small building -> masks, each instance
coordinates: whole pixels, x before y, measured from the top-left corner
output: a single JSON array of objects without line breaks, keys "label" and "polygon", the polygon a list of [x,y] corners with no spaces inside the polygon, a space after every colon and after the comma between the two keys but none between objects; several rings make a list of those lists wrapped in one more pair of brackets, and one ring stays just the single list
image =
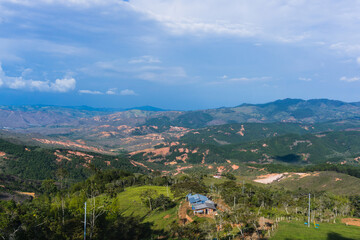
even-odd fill
[{"label": "small building", "polygon": [[215,203],[207,198],[206,196],[200,194],[196,194],[192,195],[193,194],[188,194],[186,197],[186,199],[194,212],[194,214],[213,214],[216,209]]},{"label": "small building", "polygon": [[216,210],[215,203],[213,201],[209,200],[208,199],[205,203],[195,204],[192,207],[193,210],[195,214],[208,214],[206,215],[213,214]]}]

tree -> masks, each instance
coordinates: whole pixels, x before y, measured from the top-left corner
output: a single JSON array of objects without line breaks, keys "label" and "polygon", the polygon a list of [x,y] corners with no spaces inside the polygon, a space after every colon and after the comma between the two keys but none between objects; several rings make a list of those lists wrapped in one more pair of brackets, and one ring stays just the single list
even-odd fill
[{"label": "tree", "polygon": [[140,196],[144,204],[148,206],[151,209],[149,210],[153,210],[153,198],[159,193],[155,190],[151,189],[148,189],[143,192],[142,192]]},{"label": "tree", "polygon": [[[106,211],[104,207],[104,205],[98,205],[96,201],[96,196],[100,195],[99,194],[99,190],[97,186],[97,184],[92,181],[91,180],[87,190],[87,197],[89,200],[89,210],[90,214],[88,218],[89,222],[90,230],[89,236],[92,240],[96,232],[96,224],[97,219],[103,215]],[[88,215],[87,213],[84,214]]]},{"label": "tree", "polygon": [[49,180],[44,180],[41,185],[41,187],[42,191],[46,194],[50,194],[56,192],[57,190],[55,183],[55,180],[51,179],[47,179]]},{"label": "tree", "polygon": [[153,208],[155,209],[161,207],[164,211],[173,207],[176,205],[170,198],[165,196],[162,193],[161,195],[153,200]]},{"label": "tree", "polygon": [[66,224],[65,223],[65,205],[63,189],[65,184],[66,184],[66,178],[68,175],[68,171],[62,167],[57,170],[56,175],[60,183],[60,195],[61,199],[62,217],[62,225]]}]

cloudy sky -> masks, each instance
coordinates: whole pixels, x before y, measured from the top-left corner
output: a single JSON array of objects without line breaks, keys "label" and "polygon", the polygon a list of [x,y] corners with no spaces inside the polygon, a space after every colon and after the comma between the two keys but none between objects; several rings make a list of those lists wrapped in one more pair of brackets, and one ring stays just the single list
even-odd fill
[{"label": "cloudy sky", "polygon": [[0,0],[0,104],[88,105],[98,107],[128,107],[149,105],[170,109],[196,109],[238,105],[242,103],[261,103],[284,98],[327,98],[348,101],[360,101],[360,1],[356,0],[291,0],[139,0]]}]

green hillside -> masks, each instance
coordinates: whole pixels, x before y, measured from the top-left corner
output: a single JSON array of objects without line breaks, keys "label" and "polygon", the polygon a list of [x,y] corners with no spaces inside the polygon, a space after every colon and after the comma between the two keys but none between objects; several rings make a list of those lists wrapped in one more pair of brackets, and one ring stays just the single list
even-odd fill
[{"label": "green hillside", "polygon": [[240,124],[232,124],[218,125],[192,131],[184,135],[181,139],[181,141],[191,144],[204,144],[221,145],[241,143],[245,142],[254,141],[267,138],[286,134],[290,133],[303,134],[311,132],[313,130],[311,125],[306,125],[295,123],[246,123]]},{"label": "green hillside", "polygon": [[49,149],[33,146],[28,146],[17,144],[1,139],[0,140],[0,152],[2,153],[0,157],[0,174],[10,174],[25,179],[36,179],[40,180],[54,178],[58,169],[62,168],[68,172],[69,178],[77,181],[87,178],[96,169],[100,169],[119,168],[135,172],[144,171],[144,170],[134,166],[130,163],[126,155],[120,155],[114,156],[85,152],[62,149]]},{"label": "green hillside", "polygon": [[[171,162],[175,161],[180,164],[185,162],[189,164],[199,164],[203,163],[210,164],[216,163],[221,164],[226,163],[229,161],[236,164],[243,163],[268,163],[291,164],[304,165],[326,163],[338,163],[354,165],[359,165],[360,147],[360,135],[358,131],[335,131],[331,132],[308,134],[287,134],[279,136],[265,138],[262,140],[231,144],[223,144],[199,143],[191,140],[186,136],[177,143],[169,145],[161,145],[159,149],[169,147],[169,152],[165,155],[159,155],[155,152],[139,153],[132,156],[132,158],[138,161],[146,161],[150,160],[151,164],[163,165],[167,162]],[[194,134],[193,136],[200,135],[195,138],[201,138],[202,134],[207,135],[206,130],[205,133]]]},{"label": "green hillside", "polygon": [[177,210],[176,206],[168,210],[164,211],[150,211],[148,206],[145,206],[142,199],[142,194],[147,191],[153,192],[154,196],[165,195],[163,196],[168,196],[173,200],[173,194],[170,189],[170,187],[160,186],[140,186],[138,187],[132,187],[126,188],[124,192],[119,193],[112,203],[112,206],[115,207],[114,210],[121,212],[126,216],[135,216],[143,218],[145,222],[153,222],[155,226],[155,229],[164,229],[177,218]]},{"label": "green hillside", "polygon": [[335,172],[328,171],[311,173],[310,172],[309,176],[302,177],[298,175],[291,175],[291,177],[286,177],[280,181],[276,181],[271,184],[271,186],[275,186],[294,191],[300,189],[306,189],[313,192],[318,192],[323,191],[335,194],[342,195],[358,195],[359,193],[360,179],[349,175]]}]

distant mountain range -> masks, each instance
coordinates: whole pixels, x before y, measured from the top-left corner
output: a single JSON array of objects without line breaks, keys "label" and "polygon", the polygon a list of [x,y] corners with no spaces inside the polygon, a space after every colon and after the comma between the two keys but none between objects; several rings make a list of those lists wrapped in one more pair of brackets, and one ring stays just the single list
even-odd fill
[{"label": "distant mountain range", "polygon": [[[243,104],[238,106],[192,111],[169,111],[149,106],[127,109],[107,109],[86,107],[28,106],[0,106],[0,138],[16,144],[41,147],[45,149],[63,149],[95,153],[103,156],[129,153],[126,157],[127,167],[138,167],[144,170],[172,170],[179,173],[184,169],[200,166],[210,169],[221,168],[220,164],[230,170],[236,170],[242,163],[265,164],[297,164],[301,165],[322,164],[334,164],[359,165],[360,157],[360,103],[349,103],[325,99],[306,100],[296,99],[285,99],[263,104]],[[22,170],[18,166],[12,168]],[[51,150],[49,156],[55,153]]]},{"label": "distant mountain range", "polygon": [[38,126],[61,125],[77,124],[80,119],[90,119],[96,116],[101,116],[112,115],[121,112],[131,112],[128,114],[123,114],[122,118],[137,117],[146,118],[141,121],[146,124],[157,124],[162,127],[177,126],[191,128],[197,128],[214,125],[219,125],[229,123],[260,122],[268,123],[271,122],[297,122],[312,123],[343,119],[360,117],[360,102],[350,103],[335,100],[321,99],[306,100],[296,99],[285,99],[263,104],[244,104],[234,107],[225,107],[213,109],[190,111],[179,111],[174,115],[174,111],[167,110],[150,106],[135,107],[126,109],[116,108],[96,108],[85,106],[79,106],[69,107],[40,105],[28,106],[0,106],[0,127],[5,128],[24,128]]},{"label": "distant mountain range", "polygon": [[[257,123],[261,125],[255,127],[256,131],[262,128],[261,124],[278,123],[294,123],[306,125],[319,123],[334,122],[329,128],[334,130],[344,120],[348,121],[346,128],[352,128],[352,121],[356,123],[353,127],[357,129],[360,118],[360,103],[348,103],[340,101],[324,99],[303,100],[299,99],[285,99],[263,104],[244,104],[234,107],[225,107],[213,109],[190,111],[170,111],[150,106],[146,106],[126,109],[94,108],[86,106],[67,107],[39,105],[33,106],[0,106],[0,129],[5,130],[5,135],[18,134],[25,134],[22,139],[38,139],[43,138],[59,145],[69,146],[63,141],[85,141],[87,146],[100,147],[113,151],[124,149],[131,151],[148,148],[168,141],[172,139],[177,139],[192,130],[227,124],[234,124]],[[227,136],[220,136],[213,138],[204,138],[194,135],[193,139],[197,138],[202,141],[217,142],[228,142]],[[251,141],[259,138],[253,138],[248,135],[235,141]],[[294,132],[290,126],[284,132]],[[296,133],[300,133],[301,126],[297,126]],[[275,132],[282,132],[280,128]]]}]

